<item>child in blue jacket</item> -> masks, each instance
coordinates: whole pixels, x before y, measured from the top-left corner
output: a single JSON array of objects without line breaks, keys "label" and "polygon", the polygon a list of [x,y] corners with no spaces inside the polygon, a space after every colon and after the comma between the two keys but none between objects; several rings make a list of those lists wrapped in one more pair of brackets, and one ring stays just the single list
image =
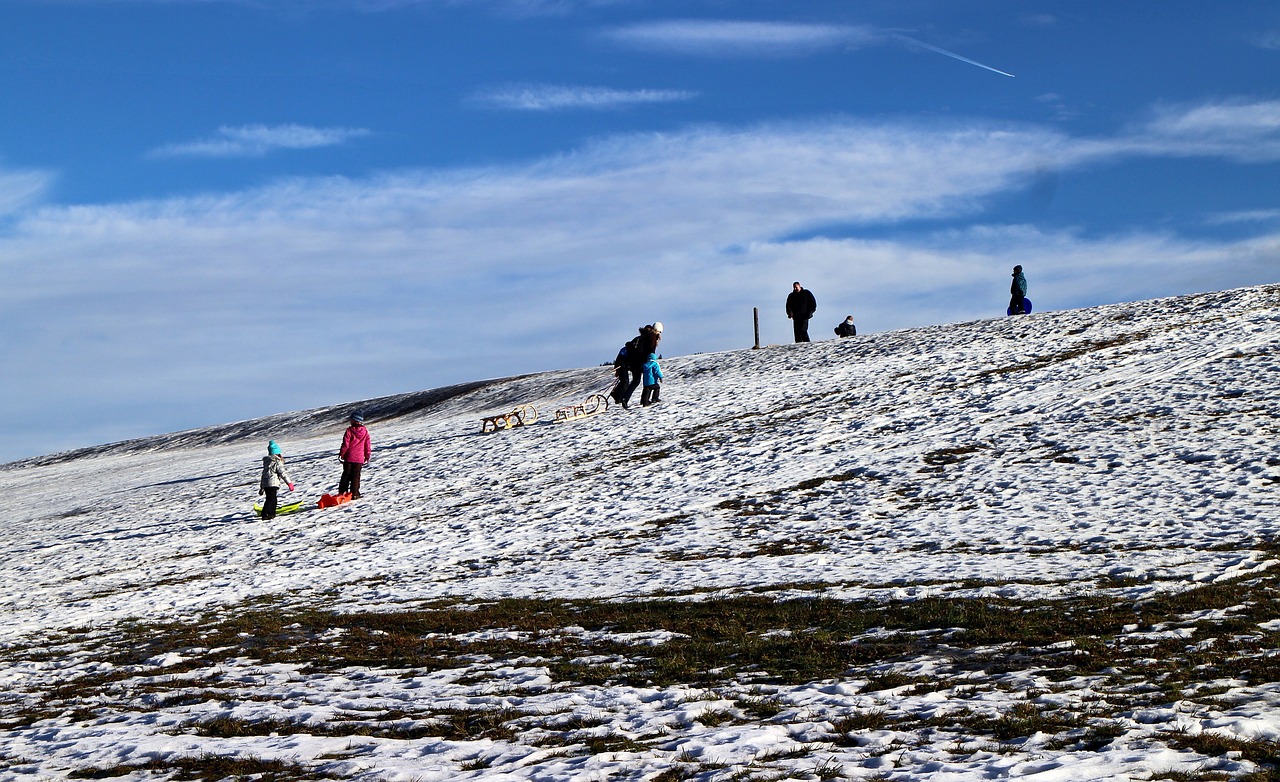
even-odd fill
[{"label": "child in blue jacket", "polygon": [[661,369],[658,363],[656,354],[650,353],[648,359],[644,364],[642,369],[643,381],[643,389],[641,399],[642,406],[647,406],[659,402],[659,393],[660,383],[663,377]]}]

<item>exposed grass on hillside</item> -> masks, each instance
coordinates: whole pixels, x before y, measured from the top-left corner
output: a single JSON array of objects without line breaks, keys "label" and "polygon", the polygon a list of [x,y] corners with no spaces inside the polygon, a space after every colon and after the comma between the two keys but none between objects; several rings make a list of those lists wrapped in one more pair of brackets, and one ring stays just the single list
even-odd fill
[{"label": "exposed grass on hillside", "polygon": [[319,772],[304,765],[275,760],[264,760],[253,757],[230,757],[207,754],[196,757],[186,757],[167,760],[155,760],[140,764],[88,769],[70,772],[67,776],[72,779],[106,779],[122,776],[140,771],[151,771],[168,774],[175,780],[259,780],[263,782],[300,782],[304,780],[335,779],[339,777]]},{"label": "exposed grass on hillside", "polygon": [[[1227,688],[1204,684],[1228,680],[1239,686],[1280,682],[1280,635],[1258,626],[1279,617],[1280,574],[1267,573],[1247,579],[1201,586],[1136,602],[1096,595],[1050,602],[941,598],[889,603],[843,602],[824,598],[779,600],[758,596],[693,601],[668,599],[635,602],[507,600],[465,605],[441,603],[411,611],[343,614],[264,601],[187,622],[127,624],[109,632],[68,632],[44,645],[0,649],[3,662],[54,660],[89,653],[109,666],[33,693],[13,693],[0,704],[0,729],[16,730],[50,720],[90,723],[119,712],[248,699],[244,683],[222,680],[219,667],[240,659],[296,665],[313,674],[359,667],[406,676],[453,669],[469,681],[484,681],[497,666],[541,666],[561,689],[582,685],[704,688],[716,702],[695,718],[707,726],[772,721],[790,709],[774,692],[784,685],[839,678],[885,698],[945,690],[954,700],[1011,686],[1000,675],[1033,669],[1067,694],[1086,680],[1097,701],[1073,708],[1052,699],[1057,689],[1013,693],[1012,706],[1001,712],[962,709],[926,719],[879,710],[827,715],[826,746],[850,746],[865,731],[945,729],[973,736],[974,746],[997,747],[1035,733],[1052,735],[1055,748],[1093,752],[1121,733],[1116,716],[1130,709],[1181,700],[1212,704]],[[506,706],[467,709],[417,706],[421,711],[350,712],[323,724],[227,717],[190,721],[181,732],[226,738],[296,733],[326,736],[521,741],[574,754],[643,750],[663,736],[622,736],[592,714],[531,712]],[[175,779],[311,779],[325,776],[294,765],[205,756],[151,761],[146,766],[82,769],[77,778],[105,778],[139,770],[172,772]],[[1171,734],[1168,743],[1210,756],[1238,753],[1265,768],[1250,781],[1280,779],[1280,753],[1273,744]],[[946,661],[935,676],[912,674],[905,664],[926,657]],[[710,769],[697,763],[668,770],[663,778],[691,778]],[[671,632],[660,644],[637,645],[626,633]],[[816,756],[813,778],[838,778],[839,772]],[[175,652],[185,661],[160,669],[153,660]]]}]

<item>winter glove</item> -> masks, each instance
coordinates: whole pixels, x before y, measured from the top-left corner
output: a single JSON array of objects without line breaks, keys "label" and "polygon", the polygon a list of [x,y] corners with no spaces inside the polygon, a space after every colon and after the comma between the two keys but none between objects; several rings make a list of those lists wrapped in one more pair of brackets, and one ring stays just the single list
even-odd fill
[{"label": "winter glove", "polygon": [[295,488],[294,484],[290,483],[289,485],[288,483],[288,491],[293,492]]}]

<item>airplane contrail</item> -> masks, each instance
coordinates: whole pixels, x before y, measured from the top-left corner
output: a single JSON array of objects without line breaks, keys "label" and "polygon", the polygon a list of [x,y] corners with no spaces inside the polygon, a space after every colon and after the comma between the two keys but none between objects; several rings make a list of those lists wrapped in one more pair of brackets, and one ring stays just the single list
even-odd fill
[{"label": "airplane contrail", "polygon": [[894,37],[909,43],[926,49],[996,73],[1012,78],[1017,78],[1012,74],[965,57],[961,55],[904,35],[894,33]]}]

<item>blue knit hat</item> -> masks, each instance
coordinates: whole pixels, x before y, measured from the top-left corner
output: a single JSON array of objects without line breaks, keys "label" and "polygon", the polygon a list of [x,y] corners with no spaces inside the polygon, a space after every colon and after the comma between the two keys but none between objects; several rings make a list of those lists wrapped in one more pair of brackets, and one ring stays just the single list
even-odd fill
[{"label": "blue knit hat", "polygon": [[359,423],[364,423],[364,417],[362,413],[357,412],[350,415],[350,420]]},{"label": "blue knit hat", "polygon": [[277,443],[272,439],[268,444],[268,453],[271,455],[277,455],[281,453],[281,450]]}]

